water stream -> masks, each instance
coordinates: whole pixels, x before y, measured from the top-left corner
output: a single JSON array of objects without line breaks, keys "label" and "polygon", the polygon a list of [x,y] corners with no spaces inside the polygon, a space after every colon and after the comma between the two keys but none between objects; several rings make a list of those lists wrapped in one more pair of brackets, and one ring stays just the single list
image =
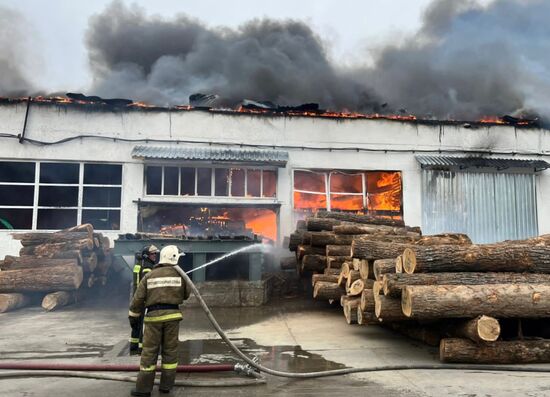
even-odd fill
[{"label": "water stream", "polygon": [[245,252],[260,248],[263,252],[267,246],[262,243],[258,243],[252,245],[241,248],[227,253],[222,256],[212,260],[202,265],[191,270],[186,272],[186,274],[189,274],[200,269],[205,268],[209,266],[225,259],[234,255]]}]

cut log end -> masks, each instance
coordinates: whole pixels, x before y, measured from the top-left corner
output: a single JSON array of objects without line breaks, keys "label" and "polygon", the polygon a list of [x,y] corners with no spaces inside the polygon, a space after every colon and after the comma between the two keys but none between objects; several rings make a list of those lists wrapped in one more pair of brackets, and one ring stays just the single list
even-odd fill
[{"label": "cut log end", "polygon": [[410,296],[410,292],[407,287],[402,290],[402,299],[401,301],[403,314],[408,317],[412,317],[412,306]]},{"label": "cut log end", "polygon": [[498,320],[492,317],[486,316],[484,315],[477,319],[477,334],[481,340],[485,341],[490,342],[496,341],[500,335],[501,329]]},{"label": "cut log end", "polygon": [[409,274],[413,274],[416,267],[416,259],[415,254],[413,250],[409,248],[406,248],[403,253],[402,260],[402,265],[403,271]]}]

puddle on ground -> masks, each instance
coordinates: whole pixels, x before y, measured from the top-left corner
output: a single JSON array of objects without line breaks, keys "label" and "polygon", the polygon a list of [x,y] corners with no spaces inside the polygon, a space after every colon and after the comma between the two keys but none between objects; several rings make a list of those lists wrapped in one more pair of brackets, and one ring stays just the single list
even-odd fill
[{"label": "puddle on ground", "polygon": [[[237,346],[241,350],[250,357],[257,357],[262,365],[282,371],[301,372],[306,372],[330,370],[345,368],[347,367],[342,364],[327,360],[320,355],[303,350],[298,346],[286,345],[278,346],[263,346],[248,338],[231,339]],[[179,350],[179,362],[187,364],[218,364],[242,362],[221,339],[197,339],[193,340],[180,341]],[[120,352],[119,356],[124,356],[128,355],[128,347],[126,347]]]},{"label": "puddle on ground", "polygon": [[113,346],[96,344],[70,344],[68,343],[65,345],[70,346],[65,350],[43,350],[21,351],[3,351],[1,357],[3,359],[15,359],[19,360],[46,359],[76,358],[99,357],[103,357],[108,352],[113,349]]}]

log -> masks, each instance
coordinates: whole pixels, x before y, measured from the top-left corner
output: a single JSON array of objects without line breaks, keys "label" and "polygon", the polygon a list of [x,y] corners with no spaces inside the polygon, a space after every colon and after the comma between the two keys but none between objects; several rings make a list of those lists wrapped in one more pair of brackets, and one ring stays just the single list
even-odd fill
[{"label": "log", "polygon": [[0,313],[3,313],[21,308],[30,304],[31,300],[29,296],[19,293],[0,293]]},{"label": "log", "polygon": [[387,322],[406,321],[410,319],[402,313],[401,300],[396,298],[392,298],[387,296],[381,295],[373,295],[375,303],[375,315],[380,321]]},{"label": "log", "polygon": [[60,243],[72,241],[91,240],[87,232],[59,232],[51,233],[39,232],[34,233],[15,233],[11,234],[13,239],[20,240],[21,244],[25,246],[39,245],[49,243]]},{"label": "log", "polygon": [[329,218],[338,220],[342,221],[366,224],[396,226],[400,227],[405,226],[404,221],[399,219],[380,218],[368,215],[363,215],[340,212],[323,211],[319,211],[316,215],[317,218]]},{"label": "log", "polygon": [[297,249],[296,254],[297,260],[303,260],[304,255],[318,255],[325,256],[326,249],[323,247],[315,247],[308,245],[299,245]]},{"label": "log", "polygon": [[463,320],[456,322],[447,323],[444,327],[445,334],[455,337],[471,339],[470,340],[477,343],[494,342],[500,337],[501,328],[498,320],[492,317],[482,315],[473,319]]},{"label": "log", "polygon": [[456,245],[434,246],[423,246],[407,247],[403,254],[403,268],[406,273],[445,272],[521,272],[550,273],[550,244],[533,239],[520,242],[506,242],[491,244],[463,246]]},{"label": "log", "polygon": [[372,288],[366,288],[361,292],[360,309],[361,311],[366,312],[373,313],[374,315],[375,307],[374,295],[372,289]]},{"label": "log", "polygon": [[303,231],[307,230],[306,223],[306,221],[304,220],[298,220],[296,224],[296,230],[299,231]]},{"label": "log", "polygon": [[515,364],[538,363],[546,363],[550,362],[550,340],[528,340],[506,341],[499,341],[483,344],[477,344],[467,339],[451,338],[446,338],[441,340],[439,354],[440,352],[440,360],[445,363],[464,363],[487,364]]},{"label": "log", "polygon": [[361,260],[357,258],[352,258],[352,266],[354,270],[360,271],[360,268]]},{"label": "log", "polygon": [[0,272],[0,292],[48,291],[71,290],[77,289],[81,285],[83,278],[82,268],[72,265],[57,266],[49,267],[48,271],[38,272],[34,269],[27,269],[9,270]]},{"label": "log", "polygon": [[78,259],[60,259],[40,258],[29,256],[19,257],[7,255],[4,260],[4,270],[10,270],[28,268],[36,268],[36,269],[54,266],[67,265],[71,265],[78,266]]},{"label": "log", "polygon": [[358,307],[360,302],[360,298],[353,298],[355,299],[350,299],[344,303],[343,310],[346,321],[349,324],[356,324],[358,319],[357,318]]},{"label": "log", "polygon": [[100,276],[104,277],[107,275],[112,264],[112,254],[111,256],[109,252],[109,255],[102,256],[104,257],[98,260],[96,271]]},{"label": "log", "polygon": [[342,295],[340,298],[340,306],[343,307],[344,307],[345,303],[356,298],[348,295]]},{"label": "log", "polygon": [[327,257],[334,256],[343,256],[350,257],[351,251],[351,245],[327,245],[326,248],[326,255]]},{"label": "log", "polygon": [[[76,259],[80,265],[82,262],[82,255],[80,250],[68,250],[70,251],[66,251],[54,252],[49,255],[44,256],[42,255],[36,255],[32,254],[28,255],[21,254],[21,250],[20,253],[21,257],[29,257],[38,258],[61,259]],[[23,250],[24,248],[20,249]]]},{"label": "log", "polygon": [[402,311],[408,317],[422,319],[453,318],[472,318],[482,314],[499,318],[537,318],[550,317],[550,284],[484,284],[482,285],[450,285],[428,286],[406,286],[402,292]]},{"label": "log", "polygon": [[326,265],[326,257],[321,255],[305,255],[302,260],[302,271],[323,271]]},{"label": "log", "polygon": [[365,325],[378,324],[379,322],[377,318],[375,316],[373,312],[367,311],[363,311],[359,308],[357,308],[357,323],[360,325]]},{"label": "log", "polygon": [[300,231],[293,232],[295,233],[290,234],[288,247],[290,251],[295,252],[300,244],[302,244],[303,237],[304,233]]},{"label": "log", "polygon": [[410,338],[416,340],[420,341],[430,346],[439,346],[441,338],[441,334],[434,327],[408,322],[395,322],[389,324],[390,328],[397,332]]},{"label": "log", "polygon": [[396,258],[395,269],[396,269],[396,273],[399,274],[403,273],[403,257],[404,256],[400,255]]},{"label": "log", "polygon": [[324,268],[323,274],[328,275],[334,275],[339,276],[341,269]]},{"label": "log", "polygon": [[280,259],[280,269],[283,270],[295,270],[297,266],[297,261],[295,257],[286,257]]},{"label": "log", "polygon": [[59,291],[48,294],[43,298],[41,306],[47,311],[52,311],[64,306],[66,306],[76,302],[76,291]]},{"label": "log", "polygon": [[348,262],[345,262],[341,267],[337,283],[340,287],[345,288],[347,277],[348,277],[351,270]]},{"label": "log", "polygon": [[87,232],[90,238],[93,236],[93,226],[90,224],[81,224],[83,225],[79,225],[61,230],[60,232]]},{"label": "log", "polygon": [[93,244],[93,240],[87,239],[79,240],[57,243],[47,243],[34,246],[24,247],[20,249],[20,255],[31,255],[47,257],[53,257],[60,252],[67,251],[81,250],[85,249],[92,250],[94,246]]},{"label": "log", "polygon": [[419,240],[414,243],[417,245],[427,246],[436,245],[471,245],[472,243],[471,239],[465,234],[459,233],[445,233],[441,234],[431,235],[426,235],[422,236]]},{"label": "log", "polygon": [[382,282],[378,281],[374,281],[372,289],[373,289],[373,295],[380,295],[383,287]]},{"label": "log", "polygon": [[374,277],[377,281],[381,281],[384,274],[389,273],[395,273],[395,258],[390,259],[383,259],[375,260],[373,264],[373,269]]},{"label": "log", "polygon": [[328,218],[321,218],[308,217],[306,220],[306,227],[308,231],[332,231],[334,226],[338,226],[341,222],[337,220]]},{"label": "log", "polygon": [[330,257],[326,257],[326,263],[327,267],[332,268],[341,268],[345,262],[351,262],[352,257],[340,256],[332,256]]},{"label": "log", "polygon": [[331,232],[319,232],[313,233],[312,231],[311,236],[311,246],[325,247],[328,245],[351,245],[354,237],[353,235],[337,235]]},{"label": "log", "polygon": [[546,283],[550,284],[550,275],[544,274],[518,273],[508,273],[504,272],[500,273],[490,272],[485,273],[471,272],[457,272],[453,273],[419,273],[409,274],[405,273],[399,274],[385,274],[383,278],[383,289],[384,295],[395,297],[400,297],[402,289],[407,286],[420,285],[468,285],[491,284],[529,284]]},{"label": "log", "polygon": [[314,232],[305,231],[302,236],[302,240],[301,244],[306,245],[311,245],[311,237],[313,233]]},{"label": "log", "polygon": [[392,242],[373,241],[367,237],[360,236],[353,239],[352,246],[352,257],[362,259],[373,260],[396,257],[403,253],[406,248],[412,247],[412,244]]},{"label": "log", "polygon": [[356,224],[351,223],[341,224],[333,227],[332,231],[336,234],[361,235],[366,234],[372,234],[395,235],[393,236],[401,235],[405,235],[409,237],[421,237],[421,232],[419,227],[396,227],[380,225]]},{"label": "log", "polygon": [[345,294],[345,290],[343,288],[339,287],[337,283],[319,281],[315,284],[313,292],[313,298],[320,300],[331,300],[329,299],[339,300],[341,296]]},{"label": "log", "polygon": [[346,288],[346,291],[349,296],[356,296],[361,295],[365,287],[365,283],[363,279],[359,279],[357,280],[356,280],[352,283],[351,284],[349,288]]},{"label": "log", "polygon": [[350,291],[348,290],[350,289],[352,284],[357,280],[360,280],[360,274],[359,272],[351,269],[346,279],[346,283],[345,285],[346,291]]},{"label": "log", "polygon": [[82,263],[82,267],[85,272],[90,272],[88,273],[94,272],[98,264],[98,258],[96,253],[94,252],[93,252],[88,255],[83,257]]},{"label": "log", "polygon": [[339,276],[335,275],[316,274],[312,275],[312,286],[315,286],[315,283],[321,281],[326,282],[337,283],[338,279],[338,277]]},{"label": "log", "polygon": [[[368,260],[364,259],[357,259],[359,262],[359,271],[362,279],[366,279],[369,278],[370,272],[371,274],[370,267],[371,267]],[[354,260],[356,259],[355,257]]]}]

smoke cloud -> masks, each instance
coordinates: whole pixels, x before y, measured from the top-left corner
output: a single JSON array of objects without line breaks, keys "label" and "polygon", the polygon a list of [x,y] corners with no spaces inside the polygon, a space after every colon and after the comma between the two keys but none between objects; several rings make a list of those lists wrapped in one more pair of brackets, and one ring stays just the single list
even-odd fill
[{"label": "smoke cloud", "polygon": [[379,95],[394,106],[406,108],[411,113],[446,118],[470,119],[490,115],[512,114],[525,116],[534,113],[550,118],[550,25],[547,20],[550,10],[550,2],[543,0],[497,0],[485,7],[470,1],[441,0],[433,2],[425,14],[422,27],[418,33],[398,46],[387,46],[378,52],[375,64],[369,73],[369,82]]},{"label": "smoke cloud", "polygon": [[20,28],[25,25],[23,17],[14,11],[0,6],[0,96],[15,96],[28,95],[29,92],[33,91],[33,87],[27,77],[29,66],[28,61],[29,49],[26,45],[27,41],[25,38],[27,33]]},{"label": "smoke cloud", "polygon": [[219,94],[225,105],[234,105],[243,99],[268,100],[283,104],[299,104],[307,102],[318,102],[328,107],[363,109],[372,107],[375,103],[353,73],[344,70],[331,63],[320,38],[304,23],[293,21],[254,20],[235,29],[225,28],[210,28],[182,14],[170,20],[147,15],[137,6],[129,7],[116,0],[105,11],[91,19],[87,40],[92,68],[95,75],[94,93],[101,96],[125,96],[162,105],[187,103],[189,95],[199,92],[207,94]]}]

